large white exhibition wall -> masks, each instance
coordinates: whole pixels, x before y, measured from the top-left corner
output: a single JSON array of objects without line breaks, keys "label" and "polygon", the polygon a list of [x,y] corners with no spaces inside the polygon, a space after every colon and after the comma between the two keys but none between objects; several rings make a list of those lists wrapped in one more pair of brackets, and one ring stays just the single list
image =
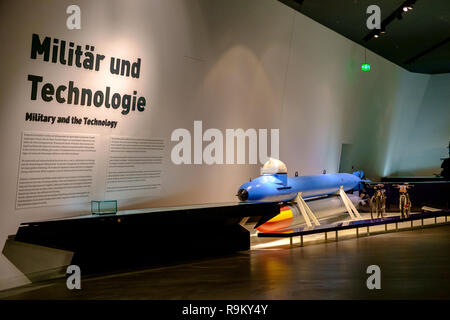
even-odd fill
[{"label": "large white exhibition wall", "polygon": [[[401,175],[432,176],[441,172],[441,159],[449,157],[449,151],[447,148],[450,141],[450,74],[440,74],[436,75],[432,75],[426,85],[421,99],[411,101],[412,103],[397,109],[396,116],[392,122],[393,131],[390,134],[390,144],[386,159],[386,164],[383,175]],[[413,94],[408,98],[412,99],[419,98]]]},{"label": "large white exhibition wall", "polygon": [[[194,121],[202,121],[203,132],[214,127],[225,135],[226,129],[280,129],[280,158],[286,162],[290,173],[297,170],[302,174],[338,171],[342,143],[353,144],[355,164],[375,177],[383,175],[391,131],[391,115],[407,104],[426,114],[424,101],[432,102],[434,93],[427,86],[430,76],[413,74],[368,51],[372,72],[363,73],[360,68],[365,49],[275,0],[164,0],[42,1],[1,1],[1,57],[0,102],[1,180],[0,245],[4,243],[8,235],[15,234],[21,222],[88,214],[91,200],[118,199],[119,209],[199,203],[234,201],[237,187],[249,178],[258,175],[260,164],[174,164],[171,158],[172,150],[177,143],[170,140],[173,131],[186,128],[192,136],[192,154],[190,158],[194,163],[194,146],[206,148],[194,131]],[[48,36],[49,46],[65,44],[67,52],[71,45],[104,56],[97,71],[68,64],[68,57],[49,51],[49,61],[44,61],[41,52],[32,58],[32,34],[38,35],[41,46]],[[22,284],[28,281],[4,256],[0,256],[0,289]],[[70,85],[92,90],[92,104],[87,106],[87,92],[84,103],[68,103],[68,93]],[[75,3],[81,8],[81,30],[68,30],[66,8]],[[132,72],[129,76],[111,73],[111,58],[128,60]],[[123,106],[124,95],[126,104],[137,103],[129,113]],[[121,105],[117,96],[113,107],[113,93],[120,93]],[[360,28],[366,27],[363,14]],[[139,103],[140,96],[145,99],[145,106]],[[108,88],[111,101],[106,103]]]}]

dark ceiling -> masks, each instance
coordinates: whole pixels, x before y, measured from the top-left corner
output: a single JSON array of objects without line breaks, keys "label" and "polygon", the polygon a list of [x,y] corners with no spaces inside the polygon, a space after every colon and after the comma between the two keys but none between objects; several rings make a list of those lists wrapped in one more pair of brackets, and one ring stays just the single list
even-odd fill
[{"label": "dark ceiling", "polygon": [[[377,38],[373,38],[371,32],[366,26],[366,21],[369,16],[366,12],[368,5],[378,5],[381,10],[381,21],[387,21],[389,16],[402,7],[406,0],[278,0],[289,6],[314,20],[357,43],[412,72],[434,74],[450,72],[450,0],[416,0],[412,10],[402,14],[402,19],[394,18],[386,27],[386,33],[381,35]],[[364,40],[370,37],[368,41]]]}]

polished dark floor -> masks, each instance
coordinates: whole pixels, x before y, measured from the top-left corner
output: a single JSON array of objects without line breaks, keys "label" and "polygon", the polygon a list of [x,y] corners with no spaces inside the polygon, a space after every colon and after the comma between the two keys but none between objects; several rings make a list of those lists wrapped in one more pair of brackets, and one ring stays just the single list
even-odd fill
[{"label": "polished dark floor", "polygon": [[[339,241],[293,248],[283,247],[255,250],[221,258],[199,261],[181,265],[157,268],[134,272],[83,279],[81,291],[69,291],[65,285],[65,279],[15,289],[0,293],[2,299],[450,299],[450,225],[445,226],[382,234]],[[366,267],[373,264],[381,266],[381,290],[368,290],[366,286]]]}]

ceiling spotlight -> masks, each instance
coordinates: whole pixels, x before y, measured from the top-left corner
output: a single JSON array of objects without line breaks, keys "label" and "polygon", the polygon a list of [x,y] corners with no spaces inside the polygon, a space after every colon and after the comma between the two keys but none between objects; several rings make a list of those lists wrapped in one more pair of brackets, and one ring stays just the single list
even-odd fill
[{"label": "ceiling spotlight", "polygon": [[403,11],[406,12],[410,9],[409,8],[405,6],[404,8],[403,6]]}]

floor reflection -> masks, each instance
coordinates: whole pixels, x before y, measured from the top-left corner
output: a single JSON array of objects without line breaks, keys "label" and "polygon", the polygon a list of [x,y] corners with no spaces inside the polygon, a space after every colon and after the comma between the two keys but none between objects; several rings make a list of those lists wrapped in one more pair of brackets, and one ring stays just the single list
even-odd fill
[{"label": "floor reflection", "polygon": [[[219,258],[197,261],[181,265],[163,267],[106,276],[82,279],[82,291],[68,291],[63,280],[53,281],[0,292],[0,298],[7,299],[371,299],[375,298],[392,299],[413,299],[450,298],[450,225],[444,226],[389,233],[301,247],[297,246],[290,248],[288,244],[266,249],[255,248],[250,251]],[[373,264],[379,265],[382,273],[382,290],[368,290],[366,286],[366,267]]]}]

